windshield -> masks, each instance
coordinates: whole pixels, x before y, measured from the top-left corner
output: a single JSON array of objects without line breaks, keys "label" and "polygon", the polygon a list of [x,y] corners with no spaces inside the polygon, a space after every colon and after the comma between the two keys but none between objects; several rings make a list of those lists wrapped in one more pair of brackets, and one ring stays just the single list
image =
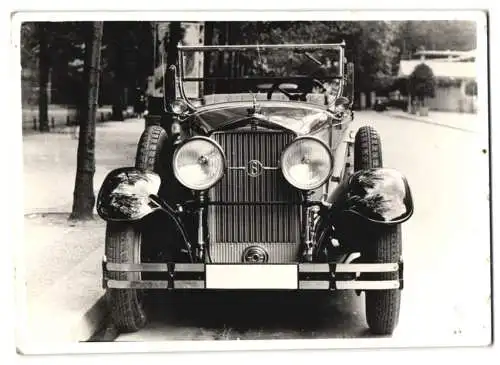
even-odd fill
[{"label": "windshield", "polygon": [[180,94],[195,104],[207,105],[233,101],[272,100],[292,100],[327,105],[335,100],[343,91],[343,78],[345,65],[341,63],[344,49],[339,43],[329,45],[273,45],[231,46],[179,46],[179,61]]}]

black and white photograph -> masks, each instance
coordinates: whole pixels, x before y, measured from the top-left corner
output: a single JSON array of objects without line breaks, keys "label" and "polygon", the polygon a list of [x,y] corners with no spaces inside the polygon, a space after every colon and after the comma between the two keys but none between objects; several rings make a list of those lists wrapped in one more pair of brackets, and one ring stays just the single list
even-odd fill
[{"label": "black and white photograph", "polygon": [[124,18],[110,12],[77,16],[19,13],[13,20],[19,66],[18,124],[22,126],[22,217],[23,239],[16,247],[16,345],[21,355],[42,354],[146,351],[194,351],[215,349],[406,348],[453,346],[489,346],[493,340],[487,13],[479,11],[430,12],[332,12],[319,19],[295,19],[293,14],[253,17],[200,13]]}]

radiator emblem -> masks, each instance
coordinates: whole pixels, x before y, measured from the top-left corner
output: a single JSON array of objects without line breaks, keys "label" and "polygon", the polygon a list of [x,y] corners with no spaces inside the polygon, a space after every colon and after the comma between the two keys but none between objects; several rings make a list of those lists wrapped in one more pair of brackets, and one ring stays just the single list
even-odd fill
[{"label": "radiator emblem", "polygon": [[269,259],[269,256],[266,250],[259,246],[250,246],[245,249],[242,256],[242,261],[246,263],[267,263]]},{"label": "radiator emblem", "polygon": [[249,176],[252,177],[257,177],[261,175],[264,169],[264,168],[261,162],[257,160],[250,160],[247,165],[246,171]]}]

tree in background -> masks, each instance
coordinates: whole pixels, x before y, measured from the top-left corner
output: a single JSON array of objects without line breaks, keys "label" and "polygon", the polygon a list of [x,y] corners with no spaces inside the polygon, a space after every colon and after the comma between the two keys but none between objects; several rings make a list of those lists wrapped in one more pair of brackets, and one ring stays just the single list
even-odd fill
[{"label": "tree in background", "polygon": [[[397,38],[398,25],[393,22],[377,21],[350,22],[346,21],[299,21],[295,22],[207,22],[205,29],[205,39],[212,44],[233,44],[237,43],[248,44],[307,43],[332,43],[346,41],[346,56],[350,61],[354,61],[354,73],[356,89],[356,94],[371,91],[378,87],[379,80],[384,76],[392,75],[397,64],[398,49],[394,44]],[[205,71],[211,68],[215,70],[223,68],[230,64],[222,59],[216,61],[211,59],[211,66],[205,66]]]},{"label": "tree in background", "polygon": [[106,70],[111,80],[111,84],[109,90],[112,102],[112,113],[111,120],[124,121],[124,116],[123,112],[125,109],[125,89],[127,81],[127,67],[125,56],[127,25],[128,22],[116,21],[104,23],[106,31],[104,35],[104,42],[107,46],[106,59],[108,68]]},{"label": "tree in background", "polygon": [[[23,103],[31,104],[30,100],[34,90],[37,90],[37,103],[39,110],[40,126],[44,132],[49,130],[48,116],[49,103],[73,107],[78,104],[78,92],[81,87],[83,70],[83,37],[82,22],[24,22],[21,28],[21,63],[23,71]],[[50,99],[49,96],[49,84],[50,86]]]},{"label": "tree in background", "polygon": [[423,63],[417,65],[412,73],[409,78],[409,90],[411,95],[416,98],[419,104],[420,114],[425,116],[428,112],[426,102],[426,98],[431,98],[435,96],[436,80],[434,75],[430,67]]},{"label": "tree in background", "polygon": [[132,104],[133,95],[132,91],[136,89],[136,87],[145,88],[148,76],[152,74],[153,70],[153,59],[154,55],[153,44],[153,31],[150,22],[124,21],[111,21],[104,23],[105,31],[103,37],[103,44],[106,48],[103,52],[104,78],[105,76],[102,95],[108,97],[112,105],[112,119],[123,121],[124,117],[123,112],[127,106]]},{"label": "tree in background", "polygon": [[[28,101],[33,90],[44,91],[43,83],[47,84],[47,95],[49,82],[51,86],[50,101],[42,95],[40,106],[45,107],[46,103],[50,103],[72,107],[76,107],[81,97],[79,93],[83,83],[84,44],[85,22],[68,22],[26,22],[21,25],[21,62],[23,70],[23,100]],[[134,22],[105,22],[102,45],[102,59],[103,71],[100,82],[100,104],[115,105],[115,116],[122,114],[116,110],[124,108],[125,104],[130,104],[132,96],[127,98],[126,90],[132,90],[138,87],[145,88],[147,78],[152,72],[153,64],[152,59],[154,55],[152,28],[150,22]],[[28,89],[33,85],[32,90]],[[122,97],[117,98],[117,94]]]},{"label": "tree in background", "polygon": [[103,22],[94,22],[88,24],[85,39],[85,45],[84,76],[85,74],[87,101],[80,106],[81,110],[79,114],[80,120],[80,131],[77,155],[77,169],[75,181],[74,196],[72,211],[69,219],[92,219],[95,202],[94,187],[93,179],[95,171],[95,146],[96,118],[101,62],[101,47],[103,31]]},{"label": "tree in background", "polygon": [[49,131],[48,106],[48,90],[50,67],[50,57],[49,42],[50,22],[40,22],[36,24],[36,34],[38,42],[38,78],[39,78],[38,95],[39,131],[44,132]]},{"label": "tree in background", "polygon": [[52,103],[77,108],[81,103],[82,98],[81,93],[84,83],[85,36],[88,24],[85,22],[58,22],[52,24],[52,29],[50,42],[51,46],[51,57],[50,61],[51,65]]},{"label": "tree in background", "polygon": [[412,21],[394,22],[398,27],[398,35],[395,44],[400,50],[400,55],[403,60],[407,58],[421,48],[428,50],[445,50],[468,51],[476,48],[477,44],[477,31],[475,21],[449,20],[440,20],[422,21]]}]

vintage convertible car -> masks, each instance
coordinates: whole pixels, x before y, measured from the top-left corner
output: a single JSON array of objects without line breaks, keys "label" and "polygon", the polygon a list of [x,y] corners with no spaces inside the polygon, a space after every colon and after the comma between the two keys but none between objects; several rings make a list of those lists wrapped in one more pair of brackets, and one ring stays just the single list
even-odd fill
[{"label": "vintage convertible car", "polygon": [[[367,325],[374,334],[392,334],[398,322],[403,275],[401,224],[412,216],[413,204],[409,184],[400,172],[383,166],[381,139],[372,125],[353,127],[353,67],[345,58],[345,43],[315,44],[196,46],[178,46],[178,66],[172,65],[165,70],[164,109],[156,118],[150,118],[139,140],[135,166],[119,168],[109,173],[98,194],[97,211],[107,223],[103,277],[114,325],[122,332],[137,331],[146,324],[146,314],[142,305],[142,292],[149,289],[180,290],[282,290],[302,292],[350,290],[365,294]],[[187,69],[194,54],[204,56],[204,75],[188,75]]]}]

